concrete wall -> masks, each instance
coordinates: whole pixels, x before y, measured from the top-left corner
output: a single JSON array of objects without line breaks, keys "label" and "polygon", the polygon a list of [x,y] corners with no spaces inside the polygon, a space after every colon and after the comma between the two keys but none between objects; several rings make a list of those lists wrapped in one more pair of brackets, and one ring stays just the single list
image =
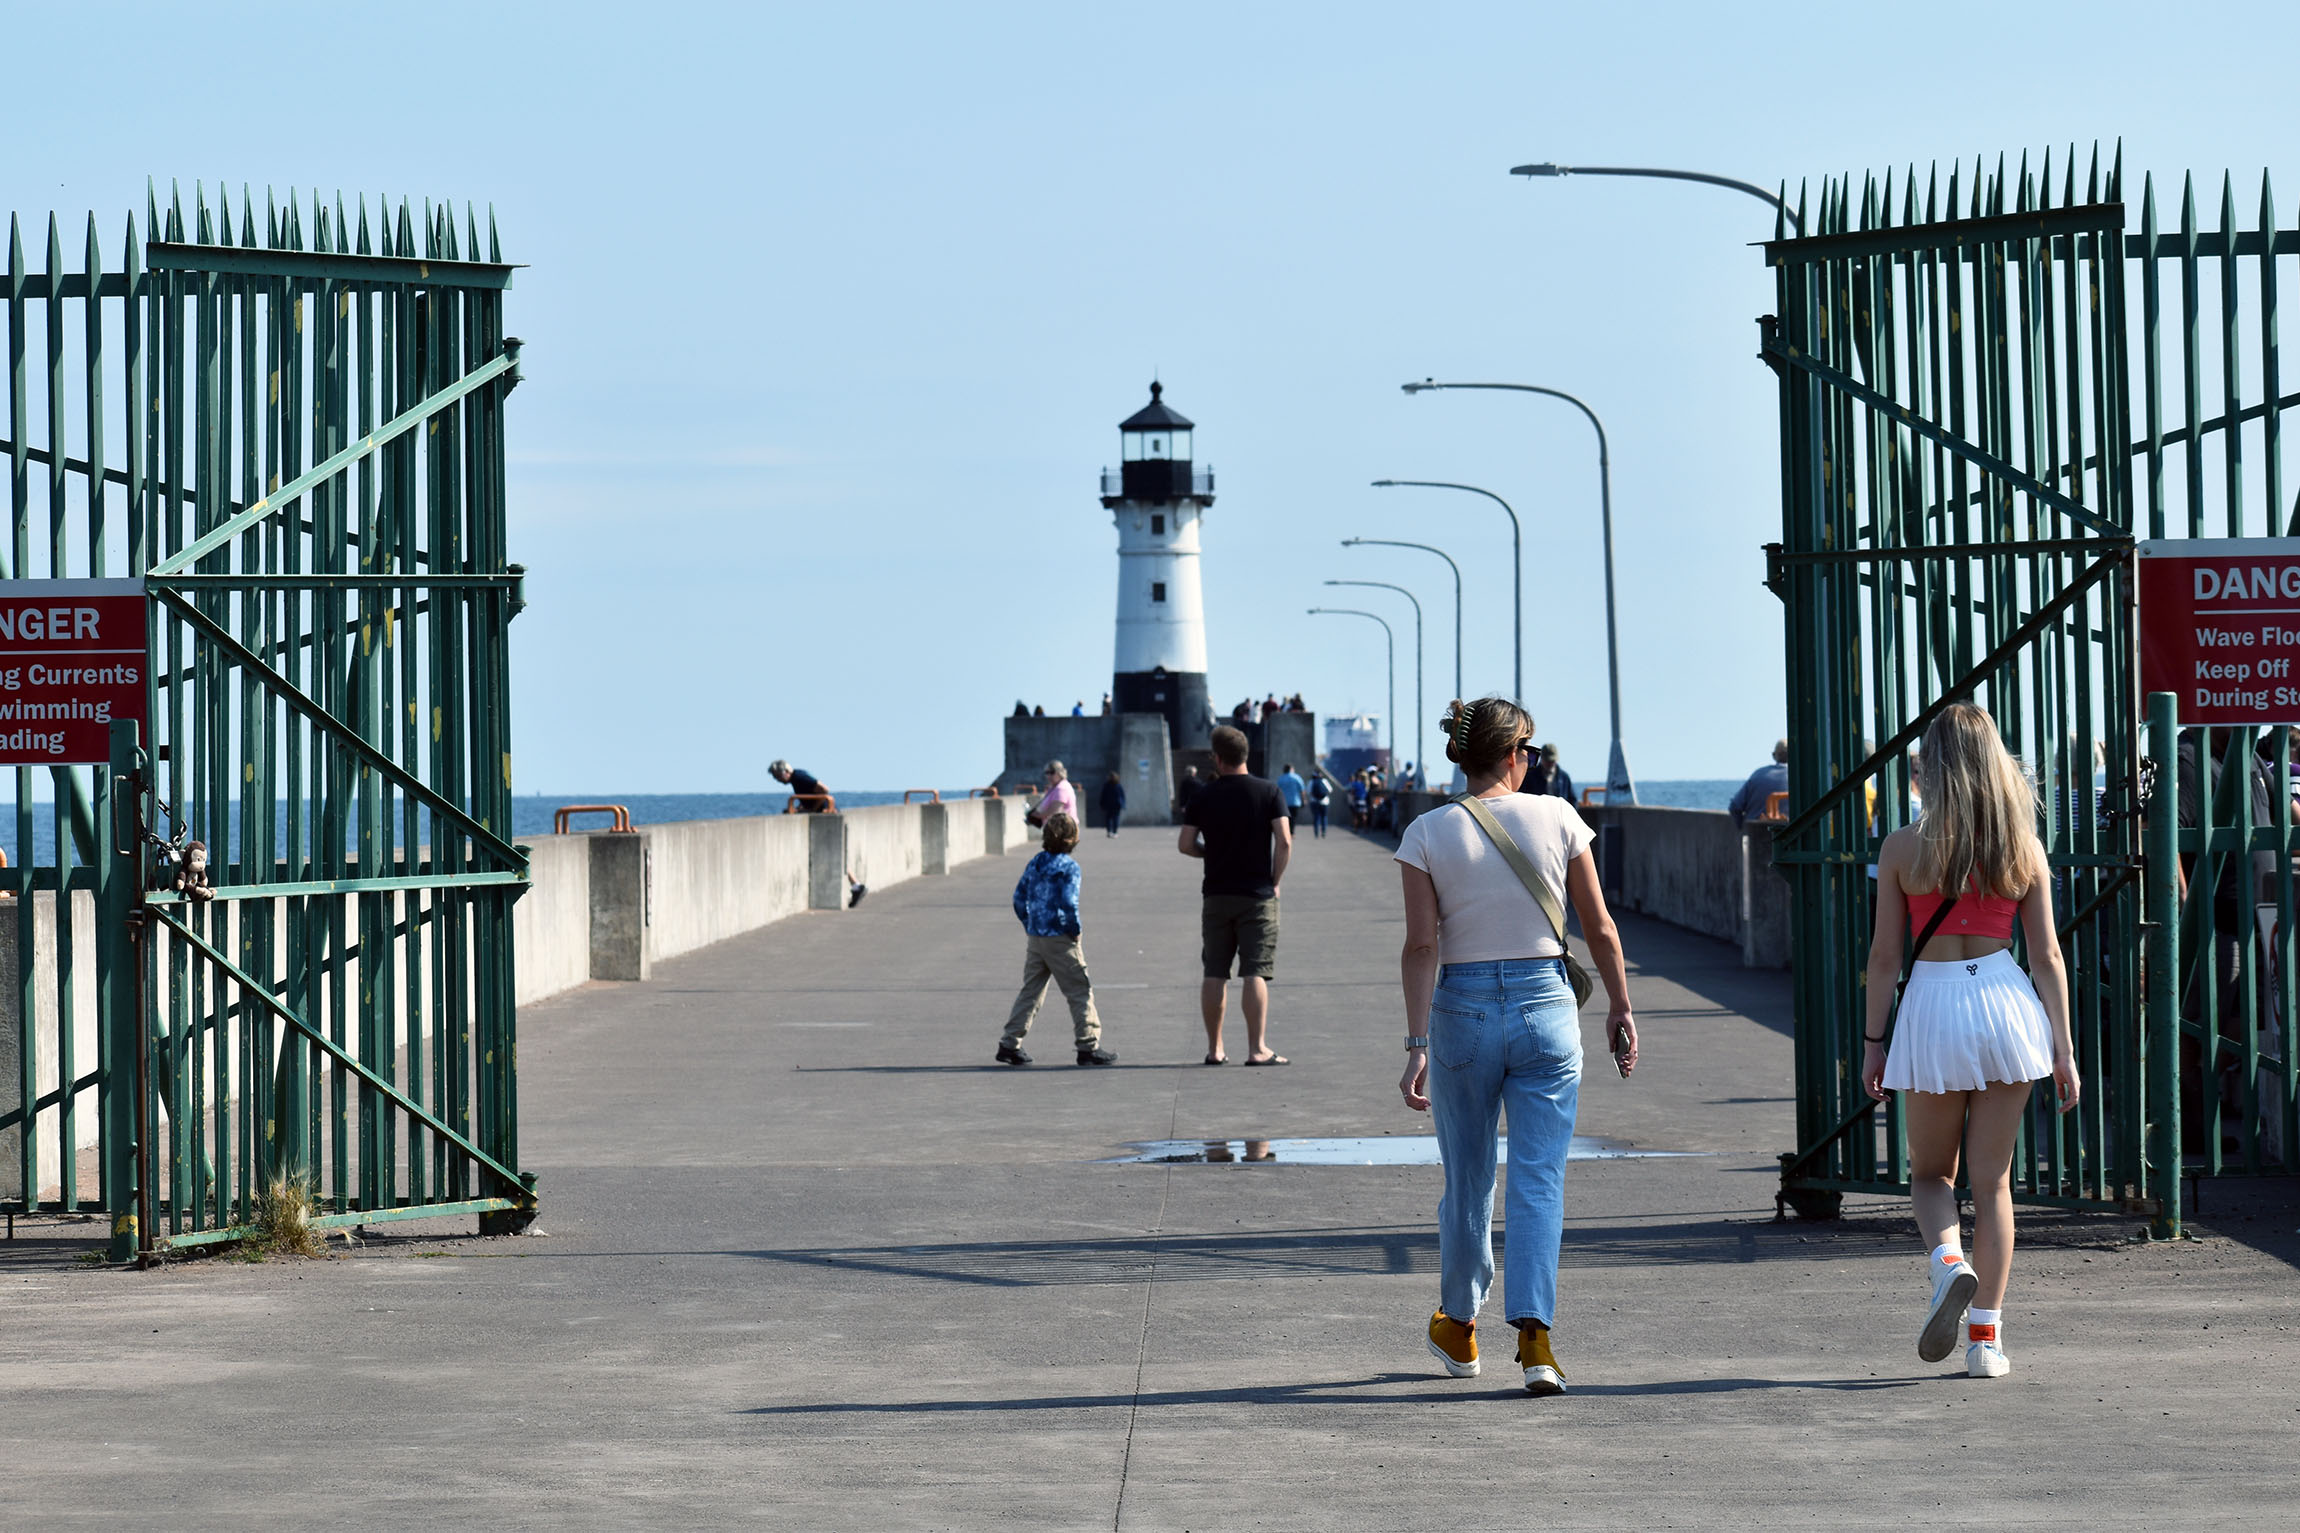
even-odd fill
[{"label": "concrete wall", "polygon": [[1043,768],[1050,759],[1063,761],[1089,823],[1098,820],[1097,797],[1109,771],[1118,771],[1128,794],[1125,825],[1170,825],[1174,772],[1165,716],[1154,712],[1076,717],[1010,717],[1005,720],[1005,765],[996,784],[1002,794],[1011,797],[1036,792],[1043,783]]},{"label": "concrete wall", "polygon": [[810,821],[845,816],[780,815],[726,820],[677,822],[648,826],[641,832],[651,844],[652,878],[648,923],[650,959],[659,960],[683,954],[807,909]]},{"label": "concrete wall", "polygon": [[516,958],[515,998],[520,1005],[577,986],[590,978],[590,906],[588,834],[537,838],[529,847],[534,886],[513,905],[513,927]]}]

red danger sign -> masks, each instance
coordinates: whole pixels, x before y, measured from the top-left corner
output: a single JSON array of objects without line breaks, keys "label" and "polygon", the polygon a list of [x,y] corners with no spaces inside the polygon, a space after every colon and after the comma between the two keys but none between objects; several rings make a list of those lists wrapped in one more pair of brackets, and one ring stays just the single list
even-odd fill
[{"label": "red danger sign", "polygon": [[2142,690],[2176,693],[2181,725],[2248,726],[2300,723],[2300,538],[2142,541],[2138,546]]},{"label": "red danger sign", "polygon": [[115,720],[133,720],[146,727],[147,609],[141,582],[133,580],[0,581],[0,765],[104,764],[110,761],[110,724]]}]

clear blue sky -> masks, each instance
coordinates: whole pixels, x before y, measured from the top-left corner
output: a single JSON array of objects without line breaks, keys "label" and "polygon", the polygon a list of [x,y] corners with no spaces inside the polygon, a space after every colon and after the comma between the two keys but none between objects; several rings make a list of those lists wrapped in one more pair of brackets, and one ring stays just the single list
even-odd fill
[{"label": "clear blue sky", "polygon": [[2076,5],[1170,5],[57,7],[12,18],[5,206],[118,229],[147,176],[492,201],[520,278],[510,306],[529,376],[511,406],[513,542],[536,601],[515,627],[518,781],[522,792],[752,790],[779,753],[850,789],[985,782],[999,767],[999,718],[1020,696],[1056,711],[1109,685],[1116,557],[1094,480],[1155,369],[1221,477],[1204,559],[1215,700],[1298,689],[1321,711],[1383,706],[1378,629],[1304,615],[1331,576],[1405,581],[1430,614],[1426,713],[1450,696],[1450,590],[1434,559],[1336,546],[1351,534],[1439,543],[1467,567],[1467,687],[1508,686],[1508,548],[1499,513],[1469,497],[1367,488],[1377,476],[1464,479],[1509,495],[1528,519],[1529,702],[1577,775],[1601,777],[1606,743],[1594,445],[1566,406],[1509,396],[1399,394],[1424,374],[1551,383],[1587,396],[1613,430],[1628,754],[1640,777],[1740,776],[1781,729],[1779,607],[1758,581],[1778,519],[1774,387],[1752,352],[1772,288],[1750,242],[1770,234],[1767,210],[1741,195],[1679,184],[1511,179],[1523,160],[1689,166],[1766,182],[2123,138],[2129,173],[2235,170],[2244,202],[2268,166],[2299,202],[2292,6]]}]

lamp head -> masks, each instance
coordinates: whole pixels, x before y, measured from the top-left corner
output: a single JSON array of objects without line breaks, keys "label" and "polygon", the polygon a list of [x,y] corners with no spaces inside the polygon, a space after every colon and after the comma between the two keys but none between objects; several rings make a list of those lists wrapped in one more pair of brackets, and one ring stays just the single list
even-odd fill
[{"label": "lamp head", "polygon": [[1545,162],[1516,166],[1511,169],[1510,174],[1531,177],[1561,177],[1571,174],[1570,168],[1554,163]]},{"label": "lamp head", "polygon": [[1348,538],[1341,541],[1341,546],[1348,547],[1357,546],[1364,540],[1357,538]]},{"label": "lamp head", "polygon": [[1396,487],[1397,481],[1389,479],[1379,479],[1371,482],[1373,487]]},{"label": "lamp head", "polygon": [[1432,378],[1426,378],[1419,382],[1409,382],[1401,385],[1403,391],[1411,395],[1427,389],[1433,389],[1438,387]]}]

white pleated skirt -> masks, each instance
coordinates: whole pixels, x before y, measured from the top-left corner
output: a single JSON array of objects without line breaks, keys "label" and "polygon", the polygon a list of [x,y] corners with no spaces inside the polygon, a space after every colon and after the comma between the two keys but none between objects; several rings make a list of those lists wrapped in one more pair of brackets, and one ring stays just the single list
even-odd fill
[{"label": "white pleated skirt", "polygon": [[1888,1089],[1936,1093],[1982,1089],[1991,1082],[2018,1083],[2044,1078],[2052,1074],[2050,1025],[2031,979],[2006,950],[1977,959],[1915,962],[1898,1012],[1882,1084]]}]

